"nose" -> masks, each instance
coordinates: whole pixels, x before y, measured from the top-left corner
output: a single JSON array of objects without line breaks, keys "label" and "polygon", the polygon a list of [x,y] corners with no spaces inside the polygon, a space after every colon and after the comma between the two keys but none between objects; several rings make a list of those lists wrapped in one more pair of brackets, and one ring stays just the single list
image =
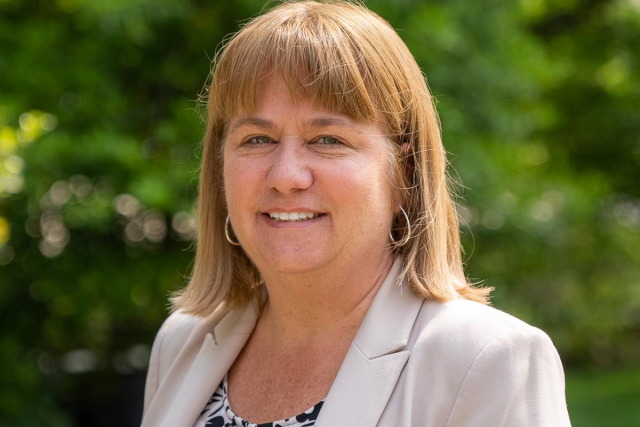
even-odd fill
[{"label": "nose", "polygon": [[273,153],[271,167],[267,179],[267,185],[277,191],[283,194],[288,194],[300,190],[308,189],[313,184],[313,175],[308,165],[301,148],[296,145],[281,142],[277,149]]}]

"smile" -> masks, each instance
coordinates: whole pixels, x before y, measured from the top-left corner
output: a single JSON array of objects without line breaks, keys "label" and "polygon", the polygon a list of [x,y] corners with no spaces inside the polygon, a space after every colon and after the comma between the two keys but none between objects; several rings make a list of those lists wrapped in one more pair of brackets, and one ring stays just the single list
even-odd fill
[{"label": "smile", "polygon": [[319,217],[324,214],[305,212],[292,212],[288,213],[282,212],[271,212],[267,214],[273,219],[277,221],[288,222],[298,222],[305,221]]}]

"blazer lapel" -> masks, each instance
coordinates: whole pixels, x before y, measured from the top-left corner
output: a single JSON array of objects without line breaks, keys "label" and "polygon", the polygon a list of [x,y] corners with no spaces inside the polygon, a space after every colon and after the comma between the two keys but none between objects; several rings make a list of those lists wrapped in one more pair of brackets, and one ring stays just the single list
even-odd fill
[{"label": "blazer lapel", "polygon": [[397,285],[397,278],[402,267],[401,259],[397,259],[375,297],[345,358],[316,422],[316,427],[375,427],[410,355],[410,351],[405,351],[411,331],[424,300],[416,295],[410,290],[406,280]]},{"label": "blazer lapel", "polygon": [[[243,347],[254,328],[258,315],[254,304],[252,303],[241,309],[229,311],[215,326],[211,326],[211,321],[203,323],[202,330],[195,332],[190,338],[194,344],[201,343],[197,352],[181,352],[173,364],[159,388],[149,410],[149,416],[146,417],[142,426],[181,427],[192,427],[195,421]],[[184,377],[181,386],[176,387],[173,378]],[[169,407],[161,407],[170,402]]]}]

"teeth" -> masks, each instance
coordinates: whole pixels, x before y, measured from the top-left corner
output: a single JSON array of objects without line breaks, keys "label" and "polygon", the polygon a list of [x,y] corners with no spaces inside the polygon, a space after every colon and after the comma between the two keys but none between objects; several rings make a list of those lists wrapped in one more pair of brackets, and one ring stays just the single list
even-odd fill
[{"label": "teeth", "polygon": [[280,221],[295,222],[304,221],[310,219],[316,218],[321,215],[317,213],[299,212],[285,213],[273,212],[268,214],[272,218]]}]

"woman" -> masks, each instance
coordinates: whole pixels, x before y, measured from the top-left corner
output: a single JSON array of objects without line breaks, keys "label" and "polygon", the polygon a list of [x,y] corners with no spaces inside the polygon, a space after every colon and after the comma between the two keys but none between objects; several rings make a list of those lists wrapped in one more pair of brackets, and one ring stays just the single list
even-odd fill
[{"label": "woman", "polygon": [[188,286],[173,298],[174,312],[163,325],[153,346],[146,388],[143,426],[317,426],[322,427],[425,426],[568,426],[562,365],[550,339],[541,331],[487,305],[489,289],[474,287],[465,280],[461,261],[457,219],[446,183],[446,160],[435,109],[421,72],[402,40],[386,22],[360,5],[348,2],[286,2],[248,23],[227,45],[217,58],[207,96],[207,121],[199,191],[199,230],[195,266]]}]

